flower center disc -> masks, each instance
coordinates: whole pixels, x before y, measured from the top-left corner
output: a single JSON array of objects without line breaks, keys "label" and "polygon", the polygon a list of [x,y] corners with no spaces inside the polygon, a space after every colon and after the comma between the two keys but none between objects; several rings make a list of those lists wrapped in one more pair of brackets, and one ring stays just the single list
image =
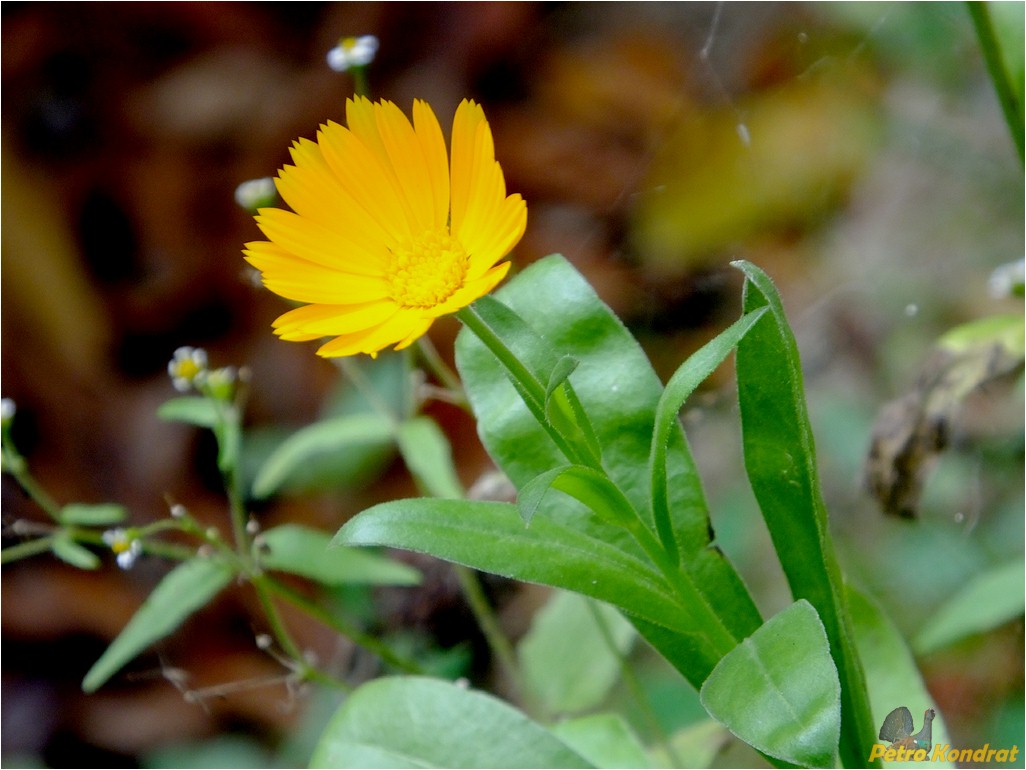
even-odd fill
[{"label": "flower center disc", "polygon": [[391,261],[386,273],[391,290],[391,297],[400,306],[410,308],[431,308],[440,305],[462,287],[468,267],[468,257],[461,243],[450,235],[447,228],[427,231],[411,241],[402,242],[392,250]]}]

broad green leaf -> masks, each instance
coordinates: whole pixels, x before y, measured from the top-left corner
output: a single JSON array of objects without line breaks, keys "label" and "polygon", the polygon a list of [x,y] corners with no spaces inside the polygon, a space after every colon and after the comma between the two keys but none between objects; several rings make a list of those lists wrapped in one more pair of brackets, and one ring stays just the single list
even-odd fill
[{"label": "broad green leaf", "polygon": [[555,593],[533,619],[530,630],[519,643],[517,650],[524,681],[528,689],[549,714],[581,712],[598,706],[619,679],[625,657],[635,637],[633,626],[615,609],[575,593],[560,591]]},{"label": "broad green leaf", "polygon": [[745,469],[795,600],[806,599],[816,610],[826,632],[841,681],[842,698],[841,759],[846,766],[858,766],[867,762],[862,748],[873,740],[874,733],[862,669],[853,641],[840,570],[828,528],[827,516],[819,485],[813,436],[808,416],[798,350],[779,296],[769,277],[755,265],[742,261],[732,264],[745,274],[744,309],[748,314],[766,306],[768,311],[737,344],[736,365]]},{"label": "broad green leaf", "polygon": [[1026,568],[1020,559],[1011,563],[992,568],[973,579],[940,608],[936,614],[924,625],[913,641],[913,647],[918,654],[926,654],[970,635],[988,631],[1023,615],[1026,598],[1023,587],[1026,582]]},{"label": "broad green leaf", "polygon": [[[912,712],[917,728],[921,727],[924,711],[932,707],[937,713],[932,725],[932,740],[934,745],[950,744],[950,738],[942,714],[929,694],[914,658],[905,641],[893,623],[873,600],[848,584],[846,591],[852,616],[856,642],[864,664],[875,728],[873,738],[865,745],[863,763],[867,760],[874,741],[880,743],[877,732],[890,712],[900,706],[906,706]],[[894,767],[953,767],[952,763],[938,761],[918,763],[893,763]]]},{"label": "broad green leaf", "polygon": [[[428,553],[439,558],[508,577],[576,591],[620,607],[691,639],[688,612],[677,604],[663,578],[648,564],[590,535],[547,518],[537,518],[526,528],[513,504],[424,498],[382,503],[357,515],[343,526],[333,542],[344,545],[379,545]],[[696,652],[694,658],[710,668],[716,661],[709,650]]]},{"label": "broad green leaf", "polygon": [[311,759],[311,767],[337,768],[580,768],[592,765],[543,727],[527,718],[523,713],[489,695],[443,681],[421,677],[395,677],[377,679],[357,689],[342,705],[328,724]]},{"label": "broad green leaf", "polygon": [[91,570],[97,569],[101,563],[99,557],[94,553],[78,543],[65,531],[61,530],[56,533],[51,541],[51,549],[54,555],[61,560],[80,569]]},{"label": "broad green leaf", "polygon": [[696,768],[712,767],[715,758],[728,742],[733,740],[730,734],[720,723],[710,719],[704,719],[679,730],[669,737],[668,745],[669,751],[661,746],[653,746],[653,753],[663,766],[673,767]]},{"label": "broad green leaf", "polygon": [[331,536],[326,533],[299,525],[284,525],[265,531],[260,537],[267,549],[261,551],[260,562],[263,567],[303,576],[326,585],[361,584],[384,585],[417,585],[421,581],[418,571],[404,564],[361,549],[335,547],[331,545]]},{"label": "broad green leaf", "polygon": [[59,519],[62,524],[76,526],[104,526],[118,523],[125,520],[127,512],[124,506],[117,504],[67,504],[59,511]]},{"label": "broad green leaf", "polygon": [[[493,296],[484,298],[472,307],[488,310],[482,314],[543,387],[563,356],[580,361],[572,375],[574,393],[588,416],[602,453],[602,466],[633,506],[651,524],[648,464],[651,439],[662,385],[637,342],[581,276],[561,256],[553,255],[530,265]],[[457,339],[456,360],[478,423],[478,430],[488,452],[519,490],[536,477],[568,462],[527,405],[494,355],[466,328]],[[703,493],[697,486],[682,432],[678,426],[671,431],[667,454],[669,507],[676,536],[693,556],[686,565],[694,580],[711,605],[718,608],[733,635],[740,640],[761,625],[759,613],[734,569],[712,545],[713,535]],[[626,532],[608,527],[583,506],[555,495],[545,497],[536,518],[550,518],[641,558],[641,551]],[[691,678],[702,669],[660,647],[661,652]]]},{"label": "broad green leaf", "polygon": [[367,446],[382,446],[393,442],[394,428],[387,418],[374,414],[363,413],[327,419],[301,429],[283,442],[266,460],[255,476],[253,487],[253,496],[262,499],[271,495],[287,482],[290,476],[312,460],[325,454],[353,450]]},{"label": "broad green leaf", "polygon": [[769,756],[806,767],[835,767],[841,716],[840,686],[824,628],[816,612],[806,600],[800,600],[775,616],[723,658],[702,686],[701,699],[708,712],[742,740]]},{"label": "broad green leaf", "polygon": [[652,762],[636,734],[621,715],[613,713],[601,713],[564,721],[553,727],[552,732],[564,742],[598,768],[652,768]]},{"label": "broad green leaf", "polygon": [[403,422],[399,427],[398,436],[399,448],[408,469],[421,486],[426,494],[436,497],[455,499],[463,497],[463,489],[454,467],[451,448],[448,440],[437,424],[431,418],[421,416]]},{"label": "broad green leaf", "polygon": [[162,419],[168,421],[182,422],[205,428],[212,428],[218,424],[220,418],[215,404],[211,399],[197,396],[187,396],[172,399],[162,404],[157,410],[157,415]]},{"label": "broad green leaf", "polygon": [[96,690],[124,665],[152,643],[170,634],[190,615],[203,606],[231,581],[235,573],[231,565],[223,559],[215,557],[206,558],[198,557],[179,565],[164,577],[121,632],[87,673],[82,684],[83,690],[88,693]]}]

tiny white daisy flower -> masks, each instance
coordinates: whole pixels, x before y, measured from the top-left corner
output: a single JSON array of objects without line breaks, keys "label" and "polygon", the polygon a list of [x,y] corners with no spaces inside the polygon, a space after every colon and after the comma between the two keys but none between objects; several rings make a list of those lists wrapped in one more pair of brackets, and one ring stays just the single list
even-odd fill
[{"label": "tiny white daisy flower", "polygon": [[342,38],[337,45],[330,50],[327,55],[327,62],[330,68],[338,72],[345,72],[351,68],[365,66],[372,62],[379,45],[378,39],[372,35],[362,35],[364,36]]},{"label": "tiny white daisy flower", "polygon": [[234,196],[236,203],[242,208],[250,212],[254,213],[261,208],[273,206],[279,199],[273,177],[264,177],[262,178],[248,180],[239,184],[235,191]]},{"label": "tiny white daisy flower", "polygon": [[128,530],[117,528],[119,529],[108,530],[103,533],[102,538],[116,556],[116,560],[120,568],[127,570],[131,568],[142,552],[142,543],[130,534]]},{"label": "tiny white daisy flower", "polygon": [[204,349],[185,346],[177,349],[168,365],[168,373],[171,378],[175,388],[180,392],[188,392],[195,382],[207,369],[207,355]]}]

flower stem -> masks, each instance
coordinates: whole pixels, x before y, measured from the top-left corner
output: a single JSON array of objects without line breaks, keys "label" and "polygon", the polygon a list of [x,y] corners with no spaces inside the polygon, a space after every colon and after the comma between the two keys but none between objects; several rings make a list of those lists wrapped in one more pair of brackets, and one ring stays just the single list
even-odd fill
[{"label": "flower stem", "polygon": [[494,611],[486,597],[478,575],[472,569],[455,563],[454,568],[464,594],[472,612],[491,650],[517,694],[522,694],[522,685],[514,651],[510,641],[502,631]]}]

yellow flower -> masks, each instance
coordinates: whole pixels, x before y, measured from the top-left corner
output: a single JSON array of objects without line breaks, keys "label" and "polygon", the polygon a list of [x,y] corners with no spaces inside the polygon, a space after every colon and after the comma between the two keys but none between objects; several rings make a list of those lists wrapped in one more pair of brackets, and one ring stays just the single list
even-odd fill
[{"label": "yellow flower", "polygon": [[526,224],[526,205],[520,195],[507,196],[503,174],[495,159],[491,131],[480,105],[465,99],[456,110],[449,157],[438,121],[426,102],[414,101],[412,123],[394,103],[357,98],[346,102],[348,128],[329,121],[318,133],[316,143],[300,138],[290,150],[295,165],[285,165],[275,182],[281,197],[294,210],[260,209],[256,222],[268,240],[246,244],[245,258],[261,272],[265,286],[285,298],[307,304],[282,315],[274,323],[275,332],[284,340],[302,341],[334,336],[316,352],[328,358],[369,352],[372,356],[389,345],[402,349],[424,334],[436,318],[459,310],[493,289],[509,270],[509,262],[498,264],[522,237]]}]

